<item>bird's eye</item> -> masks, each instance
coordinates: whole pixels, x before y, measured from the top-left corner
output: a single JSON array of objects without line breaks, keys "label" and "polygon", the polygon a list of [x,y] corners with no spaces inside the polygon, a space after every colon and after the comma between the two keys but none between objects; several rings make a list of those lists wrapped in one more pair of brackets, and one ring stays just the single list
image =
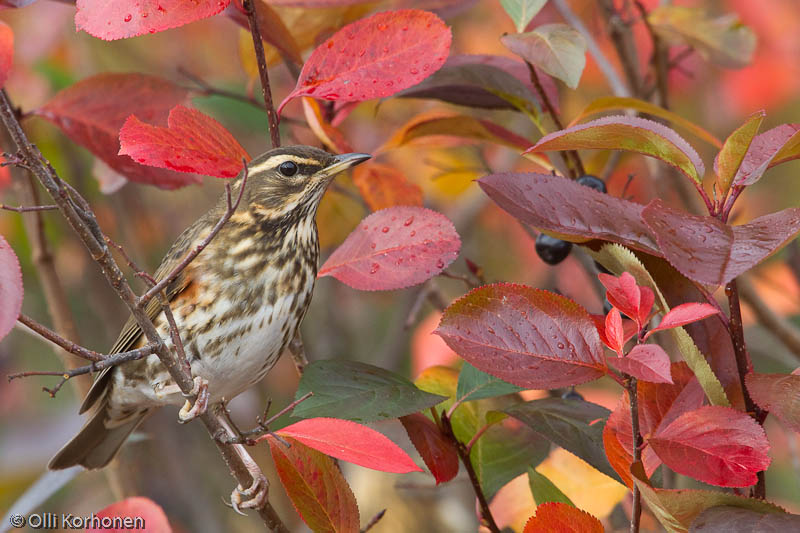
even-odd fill
[{"label": "bird's eye", "polygon": [[290,177],[294,175],[298,172],[298,168],[297,164],[291,161],[285,161],[279,165],[278,169],[282,175],[287,176],[285,177]]}]

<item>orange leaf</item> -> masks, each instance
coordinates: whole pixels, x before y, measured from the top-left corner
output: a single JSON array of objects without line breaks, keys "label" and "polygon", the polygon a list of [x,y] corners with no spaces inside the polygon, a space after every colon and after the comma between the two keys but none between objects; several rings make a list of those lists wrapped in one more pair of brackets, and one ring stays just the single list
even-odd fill
[{"label": "orange leaf", "polygon": [[422,189],[417,185],[408,181],[406,177],[398,170],[391,166],[374,163],[360,165],[354,169],[352,179],[369,207],[373,211],[400,205],[423,206]]},{"label": "orange leaf", "polygon": [[556,502],[550,502],[537,506],[536,515],[529,519],[522,533],[604,533],[604,529],[601,523],[597,518],[586,512],[564,503]]}]

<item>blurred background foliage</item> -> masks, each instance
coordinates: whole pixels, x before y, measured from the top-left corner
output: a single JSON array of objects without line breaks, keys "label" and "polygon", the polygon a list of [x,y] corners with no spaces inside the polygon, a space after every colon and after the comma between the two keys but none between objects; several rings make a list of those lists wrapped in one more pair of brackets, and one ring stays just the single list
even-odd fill
[{"label": "blurred background foliage", "polygon": [[[14,102],[26,112],[44,104],[55,92],[90,75],[105,72],[145,72],[195,87],[185,72],[217,88],[260,97],[249,34],[222,15],[149,36],[106,43],[74,29],[74,5],[40,0],[25,8],[0,13],[15,32],[15,65],[6,87]],[[490,171],[535,170],[516,151],[487,143],[442,137],[383,152],[378,161],[395,167],[423,190],[424,204],[445,214],[454,222],[464,242],[461,256],[449,271],[466,273],[465,257],[481,267],[488,281],[504,280],[560,291],[596,314],[602,312],[602,299],[574,253],[558,267],[547,267],[534,252],[533,240],[517,223],[488,200],[471,181]],[[256,519],[239,517],[220,504],[233,482],[200,424],[175,425],[175,410],[165,409],[142,427],[138,438],[125,448],[115,477],[92,471],[78,476],[44,505],[46,511],[88,514],[119,498],[117,490],[148,496],[162,505],[177,531],[248,531],[259,525]],[[752,63],[737,70],[713,66],[695,52],[683,58],[668,78],[671,108],[723,139],[753,111],[767,110],[765,129],[786,122],[800,122],[800,4],[794,0],[674,1],[678,5],[701,6],[716,14],[736,12],[758,37]],[[458,366],[457,358],[432,331],[439,315],[428,303],[409,317],[421,287],[391,292],[357,292],[331,278],[320,280],[302,331],[310,360],[340,358],[363,361],[416,377],[426,367],[436,364]],[[178,233],[213,204],[225,184],[207,177],[202,184],[170,192],[130,183],[107,195],[99,189],[102,176],[91,155],[40,118],[25,119],[26,130],[62,176],[88,197],[105,231],[142,266],[153,269]],[[54,400],[40,390],[46,377],[0,382],[0,513],[43,473],[47,460],[79,427],[77,388],[65,387]],[[428,474],[401,477],[345,466],[365,521],[384,507],[389,512],[373,531],[471,531],[476,527],[473,497],[465,474],[438,488]],[[127,315],[82,247],[56,213],[44,213],[45,231],[83,345],[102,352],[110,346]],[[533,142],[540,136],[526,117],[507,111],[474,110],[429,100],[396,98],[359,104],[339,127],[355,151],[372,152],[421,111],[444,110],[489,118]],[[393,3],[436,10],[453,29],[453,53],[511,55],[498,38],[515,28],[496,0],[407,1]],[[538,469],[556,483],[578,506],[614,525],[625,490],[561,450],[554,452]],[[767,473],[768,497],[795,512],[800,511],[800,439],[769,420],[767,426],[774,463]],[[387,4],[375,2],[339,8],[275,8],[305,52],[343,25]],[[253,156],[269,148],[265,113],[246,103],[219,96],[198,96],[193,105],[221,121]],[[318,217],[324,258],[368,212],[349,177],[342,177],[325,198]],[[800,324],[800,286],[785,261],[798,255],[796,244],[756,268],[751,279],[772,309]],[[658,179],[658,166],[638,156],[624,155],[608,179],[608,191],[645,203],[656,196],[679,205],[673,181]],[[781,166],[749,190],[734,215],[737,222],[799,203],[798,162]],[[298,380],[291,360],[285,357],[262,383],[238,397],[230,406],[241,427],[249,427],[270,398],[278,408],[292,400]],[[22,264],[26,294],[23,312],[49,325],[48,313],[20,215],[0,213],[0,233],[10,241]],[[49,346],[17,329],[0,346],[0,374],[29,370],[57,370],[63,365]],[[792,372],[798,361],[756,323],[750,310],[745,308],[748,344],[759,372]],[[590,55],[577,91],[559,84],[561,113],[566,123],[596,97],[610,95],[609,87]],[[504,487],[493,502],[498,520],[518,531],[533,505],[525,476]],[[596,1],[573,0],[568,3],[588,27],[612,62],[617,60]],[[301,104],[297,99],[287,107],[282,128],[284,143],[321,144],[306,126]],[[294,87],[294,79],[273,50],[269,56],[274,97],[278,102]],[[602,381],[578,389],[587,399],[613,409],[620,395]],[[276,482],[270,496],[288,524],[303,529]],[[18,183],[28,178],[0,178],[0,202],[20,204]],[[632,25],[643,69],[653,48],[643,23]],[[439,277],[434,283],[448,302],[467,290],[461,281]],[[593,152],[585,156],[589,174],[602,174],[609,154]],[[399,423],[375,426],[413,452]],[[550,5],[535,18],[533,25],[562,21]],[[266,446],[252,451],[266,473],[272,469]],[[713,148],[687,136],[708,163],[713,159]],[[649,0],[642,3],[650,10],[660,2]],[[653,520],[642,525],[656,530]]]}]

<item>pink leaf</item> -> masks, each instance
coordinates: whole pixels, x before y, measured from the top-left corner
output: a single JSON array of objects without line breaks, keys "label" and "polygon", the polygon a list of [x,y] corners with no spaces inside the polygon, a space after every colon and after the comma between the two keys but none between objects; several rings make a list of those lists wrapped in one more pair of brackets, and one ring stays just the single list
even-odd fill
[{"label": "pink leaf", "polygon": [[415,471],[422,471],[404,451],[382,434],[365,426],[346,420],[327,418],[311,418],[295,423],[276,432],[280,436],[291,437],[316,450],[333,457],[379,471],[395,473],[405,473]]},{"label": "pink leaf", "polygon": [[0,20],[0,88],[4,85],[7,79],[13,63],[14,49],[14,34],[12,29],[5,23]]},{"label": "pink leaf", "polygon": [[639,287],[632,275],[624,271],[619,278],[601,272],[598,277],[607,290],[606,297],[613,306],[636,321],[641,330],[651,312],[654,301],[654,295],[651,289],[647,287]]},{"label": "pink leaf", "polygon": [[800,157],[800,134],[800,124],[783,124],[754,137],[733,180],[733,186],[744,186],[753,184],[762,176],[767,169],[780,163]]},{"label": "pink leaf", "polygon": [[[145,530],[149,533],[171,533],[172,529],[162,508],[150,499],[142,497],[132,497],[109,505],[95,515],[99,523],[97,528],[87,527],[84,533],[120,533],[135,530]],[[108,527],[104,526],[106,520],[110,521],[115,518],[122,518],[124,521],[121,528]],[[132,527],[125,527],[128,521]]]},{"label": "pink leaf", "polygon": [[658,246],[650,231],[641,219],[642,205],[604,194],[566,178],[544,174],[501,173],[485,176],[477,182],[491,199],[511,215],[535,228],[563,235],[579,237],[583,240],[596,239],[614,242],[652,254],[659,255]]},{"label": "pink leaf", "polygon": [[416,413],[405,416],[399,418],[409,437],[435,479],[437,484],[449,481],[457,475],[459,468],[459,459],[457,451],[453,443],[443,436],[437,425],[421,413]]},{"label": "pink leaf", "polygon": [[304,96],[340,101],[360,101],[389,96],[418,83],[440,68],[447,58],[452,37],[451,32],[441,19],[432,13],[418,10],[400,10],[380,13],[347,25],[315,49],[304,65],[295,89],[279,104],[278,113],[293,98]]},{"label": "pink leaf", "polygon": [[526,152],[541,152],[555,150],[596,149],[606,149],[631,151],[657,158],[676,168],[696,183],[702,179],[705,169],[702,161],[694,148],[674,131],[660,123],[638,117],[610,116],[567,128],[544,136]]},{"label": "pink leaf", "polygon": [[676,472],[713,485],[727,487],[745,487],[757,483],[757,473],[766,469],[770,465],[769,445],[763,428],[751,417],[745,413],[721,406],[706,406],[683,414],[667,426],[660,429],[648,442],[664,463]]},{"label": "pink leaf", "polygon": [[161,78],[140,74],[109,73],[90,77],[72,85],[56,94],[46,105],[33,112],[58,126],[70,139],[86,148],[110,167],[132,181],[155,185],[169,190],[199,182],[202,178],[198,176],[144,166],[136,163],[126,156],[119,156],[119,131],[127,118],[134,113],[145,122],[165,127],[170,109],[187,101],[189,96],[188,90]]},{"label": "pink leaf", "polygon": [[770,374],[750,373],[745,376],[746,387],[756,404],[774,415],[790,429],[796,432],[800,432],[800,374],[797,370],[792,374]]},{"label": "pink leaf", "polygon": [[338,467],[331,458],[291,438],[287,438],[288,447],[271,435],[266,436],[277,472],[282,484],[299,515],[312,531],[321,531],[333,533],[358,533],[360,521],[358,507],[351,489]]},{"label": "pink leaf", "polygon": [[354,288],[362,290],[390,290],[402,288],[420,283],[438,274],[457,257],[461,242],[451,222],[441,214],[422,207],[406,206],[397,206],[378,211],[365,218],[359,225],[331,255],[319,271],[318,277],[330,275]]},{"label": "pink leaf", "polygon": [[453,303],[445,310],[441,323],[435,332],[458,354],[479,369],[521,387],[534,389],[555,388],[579,384],[601,377],[606,371],[602,346],[596,329],[586,310],[567,298],[549,292],[515,284],[499,283],[477,288]]},{"label": "pink leaf", "polygon": [[607,315],[605,321],[605,328],[604,333],[610,348],[619,354],[622,352],[625,342],[623,325],[621,315],[617,308],[613,307]]},{"label": "pink leaf", "polygon": [[0,235],[0,341],[4,338],[13,328],[20,313],[23,299],[23,281],[19,262],[17,256],[4,238]]},{"label": "pink leaf", "polygon": [[626,357],[613,358],[609,358],[608,362],[623,372],[644,381],[655,383],[673,383],[670,371],[670,360],[668,355],[660,346],[653,344],[641,344],[633,347]]},{"label": "pink leaf", "polygon": [[[606,317],[602,315],[596,315],[592,314],[590,317],[594,323],[602,343],[609,347],[610,349],[614,349],[610,340],[606,336]],[[634,321],[626,319],[622,319],[623,337],[622,346],[635,335],[637,334],[638,328]]]},{"label": "pink leaf", "polygon": [[671,309],[668,313],[664,315],[659,325],[651,330],[646,334],[645,339],[655,332],[673,328],[701,320],[719,313],[717,308],[709,304],[693,302],[679,305]]},{"label": "pink leaf", "polygon": [[196,110],[178,105],[170,111],[167,128],[153,126],[142,122],[133,115],[128,118],[119,133],[120,145],[119,154],[128,156],[142,164],[184,172],[189,172],[225,178],[236,177],[243,168],[242,159],[249,160],[249,155],[226,129],[214,119]]},{"label": "pink leaf", "polygon": [[231,0],[136,0],[76,0],[77,12],[75,18],[76,29],[85,31],[95,37],[106,40],[113,40],[155,33],[180,26],[218,14],[226,8]]},{"label": "pink leaf", "polygon": [[791,208],[762,216],[744,225],[729,226],[712,217],[693,215],[686,212],[668,207],[659,200],[653,200],[642,212],[642,218],[655,236],[666,259],[682,274],[695,282],[711,285],[723,285],[745,272],[781,248],[800,231],[800,208]]},{"label": "pink leaf", "polygon": [[763,110],[752,114],[744,124],[735,130],[725,141],[714,162],[714,169],[717,174],[718,185],[723,194],[727,193],[760,127],[766,115]]}]

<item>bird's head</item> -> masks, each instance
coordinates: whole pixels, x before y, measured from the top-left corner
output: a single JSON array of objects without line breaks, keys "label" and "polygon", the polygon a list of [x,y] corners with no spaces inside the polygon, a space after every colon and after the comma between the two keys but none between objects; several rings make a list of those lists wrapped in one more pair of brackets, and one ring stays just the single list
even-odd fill
[{"label": "bird's head", "polygon": [[265,217],[272,219],[279,219],[289,215],[300,218],[313,217],[327,187],[336,175],[370,158],[370,154],[356,153],[334,155],[313,147],[297,145],[273,149],[254,159],[248,165],[245,198],[250,205],[250,209]]}]

